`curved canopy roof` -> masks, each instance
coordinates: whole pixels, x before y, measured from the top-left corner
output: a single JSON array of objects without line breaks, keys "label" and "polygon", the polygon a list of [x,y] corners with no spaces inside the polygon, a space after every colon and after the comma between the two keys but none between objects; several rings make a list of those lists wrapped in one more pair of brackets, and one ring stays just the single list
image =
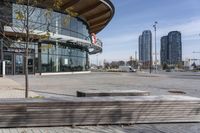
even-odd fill
[{"label": "curved canopy roof", "polygon": [[[64,13],[66,10],[74,13],[78,17],[84,20],[88,25],[91,33],[97,33],[100,31],[109,23],[113,16],[115,11],[114,7],[110,0],[60,0],[62,1],[61,4],[60,9],[54,9]],[[49,6],[53,6],[53,0],[41,0],[39,5],[38,6],[46,8],[44,7]]]},{"label": "curved canopy roof", "polygon": [[115,11],[113,4],[108,0],[69,0],[65,0],[67,5],[66,7],[70,5],[71,4],[74,11],[78,13],[78,16],[87,22],[89,26],[91,34],[92,33],[97,33],[103,29],[110,21],[112,18],[114,14],[114,9]]}]

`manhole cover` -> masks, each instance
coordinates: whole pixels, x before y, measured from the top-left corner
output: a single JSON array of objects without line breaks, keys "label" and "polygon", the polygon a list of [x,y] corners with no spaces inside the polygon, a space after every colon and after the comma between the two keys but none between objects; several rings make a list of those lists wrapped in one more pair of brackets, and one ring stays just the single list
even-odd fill
[{"label": "manhole cover", "polygon": [[172,91],[168,91],[169,93],[182,95],[186,94],[187,93],[183,91],[179,91],[173,90]]}]

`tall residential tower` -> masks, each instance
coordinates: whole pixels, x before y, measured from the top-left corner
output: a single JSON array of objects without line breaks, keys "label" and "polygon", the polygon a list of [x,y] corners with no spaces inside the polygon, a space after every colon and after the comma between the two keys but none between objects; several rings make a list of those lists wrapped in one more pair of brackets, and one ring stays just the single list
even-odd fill
[{"label": "tall residential tower", "polygon": [[152,34],[150,30],[146,30],[144,31],[143,31],[142,35],[139,36],[139,56],[140,62],[147,65],[150,64],[151,60],[151,55],[152,39]]},{"label": "tall residential tower", "polygon": [[168,64],[169,56],[168,52],[169,53],[168,37],[169,36],[163,36],[161,39],[161,51],[160,52],[161,64]]},{"label": "tall residential tower", "polygon": [[171,31],[173,32],[169,32],[168,36],[165,36],[161,38],[161,63],[162,65],[166,64],[175,66],[176,65],[182,62],[182,48],[181,33],[177,31]]},{"label": "tall residential tower", "polygon": [[139,38],[138,42],[139,40],[138,44],[139,42],[139,61],[142,61],[144,59],[142,55],[142,51],[143,47],[142,42],[142,35],[140,35]]}]

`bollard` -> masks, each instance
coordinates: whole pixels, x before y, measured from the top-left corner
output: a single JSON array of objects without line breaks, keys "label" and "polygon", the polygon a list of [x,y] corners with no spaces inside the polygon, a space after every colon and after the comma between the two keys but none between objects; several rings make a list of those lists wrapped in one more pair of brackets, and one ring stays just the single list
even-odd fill
[{"label": "bollard", "polygon": [[5,75],[5,61],[3,61],[2,64],[2,77],[6,76]]},{"label": "bollard", "polygon": [[5,75],[5,61],[0,61],[0,77],[4,77]]},{"label": "bollard", "polygon": [[0,59],[0,77],[3,77],[3,73],[2,66],[2,61]]}]

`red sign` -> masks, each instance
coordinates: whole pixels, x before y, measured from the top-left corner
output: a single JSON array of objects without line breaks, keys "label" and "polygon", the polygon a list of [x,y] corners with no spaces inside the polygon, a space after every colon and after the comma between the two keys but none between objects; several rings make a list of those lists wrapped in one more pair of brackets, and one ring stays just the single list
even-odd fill
[{"label": "red sign", "polygon": [[92,38],[92,43],[95,44],[97,43],[97,38],[95,33],[93,33],[91,34]]}]

